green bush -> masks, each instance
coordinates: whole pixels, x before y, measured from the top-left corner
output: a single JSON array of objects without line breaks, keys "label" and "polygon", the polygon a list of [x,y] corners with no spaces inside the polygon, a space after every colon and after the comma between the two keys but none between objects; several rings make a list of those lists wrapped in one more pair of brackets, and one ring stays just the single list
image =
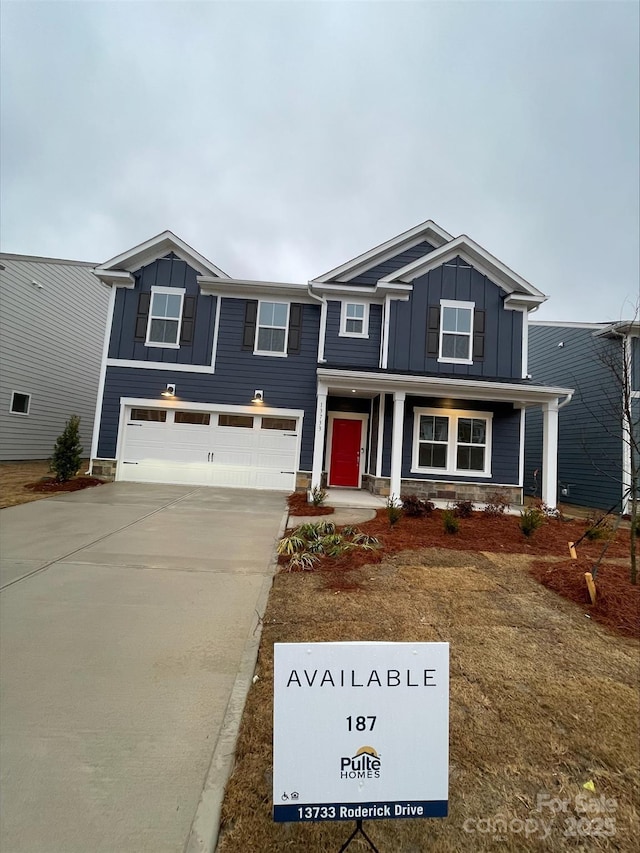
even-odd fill
[{"label": "green bush", "polygon": [[83,448],[80,443],[79,433],[80,417],[73,415],[68,420],[63,431],[56,441],[50,465],[51,469],[55,474],[55,479],[59,482],[65,482],[75,476],[79,470],[82,458]]},{"label": "green bush", "polygon": [[316,486],[313,489],[311,493],[311,501],[314,506],[319,506],[323,504],[327,496],[327,492],[323,489]]},{"label": "green bush", "polygon": [[448,509],[443,511],[442,520],[443,518],[443,526],[446,533],[451,534],[456,534],[459,530],[459,522],[455,515],[455,511]]},{"label": "green bush", "polygon": [[296,570],[312,570],[315,564],[324,556],[339,557],[351,549],[372,550],[379,548],[378,540],[361,532],[356,527],[347,527],[341,532],[337,532],[335,524],[330,521],[321,521],[314,523],[307,523],[300,525],[279,541],[277,547],[278,554],[289,558],[287,565],[289,571]]},{"label": "green bush", "polygon": [[596,512],[589,515],[586,520],[587,529],[585,532],[585,538],[591,541],[605,540],[610,538],[613,532],[613,526],[611,522],[605,514]]},{"label": "green bush", "polygon": [[386,507],[389,524],[391,526],[395,525],[399,521],[402,516],[403,511],[402,506],[398,505],[395,496],[390,496],[387,500]]},{"label": "green bush", "polygon": [[520,520],[519,525],[522,532],[525,536],[530,537],[534,534],[534,532],[544,524],[545,516],[542,511],[535,507],[528,507],[520,513]]}]

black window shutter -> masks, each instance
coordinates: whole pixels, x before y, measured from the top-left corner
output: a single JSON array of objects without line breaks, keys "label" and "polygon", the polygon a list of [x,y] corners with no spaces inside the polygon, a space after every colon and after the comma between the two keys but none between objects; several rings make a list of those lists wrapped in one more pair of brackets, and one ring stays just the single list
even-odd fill
[{"label": "black window shutter", "polygon": [[141,292],[139,295],[135,329],[134,340],[144,342],[146,338],[148,318],[151,296],[150,292]]},{"label": "black window shutter", "polygon": [[302,327],[303,305],[298,303],[292,303],[290,307],[289,318],[289,323],[288,346],[287,350],[288,354],[300,354]]},{"label": "black window shutter", "polygon": [[474,310],[474,317],[473,340],[473,352],[472,356],[474,360],[484,360],[485,342],[485,310]]},{"label": "black window shutter", "polygon": [[195,310],[196,298],[192,296],[186,296],[183,301],[182,321],[180,339],[180,344],[189,345],[193,343],[193,339],[195,316]]},{"label": "black window shutter", "polygon": [[258,305],[257,301],[247,301],[245,311],[244,329],[243,334],[242,349],[253,351],[254,347]]},{"label": "black window shutter", "polygon": [[427,337],[427,355],[437,357],[439,354],[439,336],[440,314],[440,306],[430,306],[428,310]]}]

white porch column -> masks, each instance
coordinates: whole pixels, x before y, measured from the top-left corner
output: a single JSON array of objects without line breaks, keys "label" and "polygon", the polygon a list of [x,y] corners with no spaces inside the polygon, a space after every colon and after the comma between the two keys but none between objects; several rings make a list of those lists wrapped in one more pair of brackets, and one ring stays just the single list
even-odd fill
[{"label": "white porch column", "polygon": [[401,474],[402,458],[403,436],[405,392],[394,392],[394,401],[392,435],[391,469],[390,484],[390,496],[399,500],[401,491]]},{"label": "white porch column", "polygon": [[557,459],[558,437],[558,398],[543,404],[543,449],[542,472],[542,499],[544,503],[553,508],[557,502]]},{"label": "white porch column", "polygon": [[325,438],[327,394],[327,386],[323,383],[318,383],[316,409],[316,420],[314,436],[311,488],[321,487]]}]

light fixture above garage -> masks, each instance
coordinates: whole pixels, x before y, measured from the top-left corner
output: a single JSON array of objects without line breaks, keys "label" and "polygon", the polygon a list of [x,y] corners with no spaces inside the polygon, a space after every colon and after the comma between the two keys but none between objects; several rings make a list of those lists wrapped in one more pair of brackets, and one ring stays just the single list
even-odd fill
[{"label": "light fixture above garage", "polygon": [[176,393],[176,385],[171,383],[166,385],[166,389],[161,392],[161,396],[166,397],[175,397]]},{"label": "light fixture above garage", "polygon": [[257,389],[254,391],[254,395],[251,402],[255,403],[263,403],[264,401],[264,394],[263,390]]}]

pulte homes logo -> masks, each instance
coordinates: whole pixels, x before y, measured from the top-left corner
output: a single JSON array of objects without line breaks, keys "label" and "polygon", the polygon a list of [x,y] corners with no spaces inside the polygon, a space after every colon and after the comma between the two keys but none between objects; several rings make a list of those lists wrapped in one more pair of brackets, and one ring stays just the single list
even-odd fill
[{"label": "pulte homes logo", "polygon": [[340,762],[340,778],[345,779],[369,779],[380,778],[381,772],[381,762],[380,757],[376,750],[371,746],[361,746],[353,757],[341,757]]}]

